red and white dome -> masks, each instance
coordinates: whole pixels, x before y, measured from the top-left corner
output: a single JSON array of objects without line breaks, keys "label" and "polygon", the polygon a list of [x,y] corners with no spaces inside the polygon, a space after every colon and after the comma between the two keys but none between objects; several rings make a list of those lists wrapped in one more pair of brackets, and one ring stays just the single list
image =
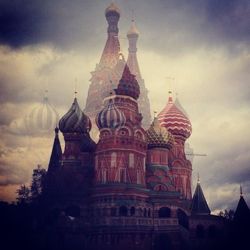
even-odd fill
[{"label": "red and white dome", "polygon": [[177,107],[173,101],[172,97],[170,96],[168,100],[168,102],[164,109],[159,113],[158,118],[159,121],[161,125],[162,126],[167,128],[169,132],[170,132],[174,135],[179,135],[185,137],[186,139],[191,135],[192,131],[192,126],[190,121],[188,117]]}]

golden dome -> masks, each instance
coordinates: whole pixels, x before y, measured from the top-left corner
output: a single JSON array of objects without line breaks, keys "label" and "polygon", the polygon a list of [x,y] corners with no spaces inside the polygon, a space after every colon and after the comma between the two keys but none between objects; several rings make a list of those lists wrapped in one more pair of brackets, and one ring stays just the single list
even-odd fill
[{"label": "golden dome", "polygon": [[134,35],[139,35],[139,32],[135,24],[135,22],[133,19],[129,30],[127,33],[127,36]]},{"label": "golden dome", "polygon": [[119,14],[120,16],[120,10],[117,5],[113,2],[106,8],[105,13],[106,16],[107,14],[107,13],[111,12],[115,12]]},{"label": "golden dome", "polygon": [[146,132],[148,145],[149,148],[158,147],[170,148],[173,146],[174,142],[174,138],[172,134],[164,127],[160,126],[160,124],[157,118],[155,117],[150,127]]}]

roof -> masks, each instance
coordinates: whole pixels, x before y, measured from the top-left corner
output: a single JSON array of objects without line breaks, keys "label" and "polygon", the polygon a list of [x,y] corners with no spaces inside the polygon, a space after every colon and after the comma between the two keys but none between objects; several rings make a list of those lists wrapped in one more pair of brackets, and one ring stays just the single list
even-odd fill
[{"label": "roof", "polygon": [[198,181],[195,191],[195,192],[193,196],[191,207],[191,214],[194,215],[209,215],[210,213],[211,212],[207,203],[200,184]]},{"label": "roof", "polygon": [[60,143],[58,135],[58,133],[59,131],[57,127],[55,130],[55,135],[54,142],[53,146],[49,163],[48,170],[48,171],[52,171],[56,169],[60,166],[60,161],[62,157],[62,152]]},{"label": "roof", "polygon": [[244,195],[241,195],[235,212],[234,217],[234,221],[236,222],[240,222],[250,220],[250,211],[246,202],[243,196]]}]

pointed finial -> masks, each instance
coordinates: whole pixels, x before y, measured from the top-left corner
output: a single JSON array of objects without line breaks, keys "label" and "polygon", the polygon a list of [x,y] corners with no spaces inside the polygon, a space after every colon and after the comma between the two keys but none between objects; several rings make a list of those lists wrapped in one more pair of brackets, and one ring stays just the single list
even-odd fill
[{"label": "pointed finial", "polygon": [[135,13],[134,9],[131,9],[131,21],[134,22],[135,22]]},{"label": "pointed finial", "polygon": [[157,111],[154,111],[154,117],[155,119],[157,115]]},{"label": "pointed finial", "polygon": [[240,184],[240,195],[242,198],[243,195],[242,186]]},{"label": "pointed finial", "polygon": [[76,99],[77,93],[77,78],[75,78],[75,88],[74,95]]},{"label": "pointed finial", "polygon": [[199,173],[198,171],[197,178],[197,183],[200,184],[200,178]]},{"label": "pointed finial", "polygon": [[58,135],[59,131],[59,129],[56,125],[55,132],[55,134]]},{"label": "pointed finial", "polygon": [[[174,77],[168,76],[167,75],[166,80],[169,85],[169,89],[173,89],[173,83],[175,79]],[[172,93],[172,92],[171,91],[171,93]]]}]

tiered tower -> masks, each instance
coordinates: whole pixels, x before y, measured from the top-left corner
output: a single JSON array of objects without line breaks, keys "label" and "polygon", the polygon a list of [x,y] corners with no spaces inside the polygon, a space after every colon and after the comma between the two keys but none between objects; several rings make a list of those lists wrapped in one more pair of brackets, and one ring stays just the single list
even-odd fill
[{"label": "tiered tower", "polygon": [[[103,106],[103,99],[109,96],[110,92],[117,88],[119,81],[121,78],[123,70],[121,71],[118,66],[119,58],[123,57],[120,52],[120,45],[118,37],[119,30],[118,27],[118,23],[120,16],[120,9],[112,2],[111,5],[105,10],[105,14],[108,25],[107,33],[108,35],[106,43],[99,64],[97,64],[95,70],[91,72],[92,76],[90,80],[91,82],[89,87],[85,110],[84,111],[90,118],[93,125],[92,134],[97,140],[98,130],[94,122],[96,115],[99,113]],[[135,75],[141,90],[141,94],[138,100],[139,109],[143,117],[142,125],[144,128],[148,128],[151,122],[150,105],[148,97],[148,93],[141,75],[137,59],[137,50],[136,45],[139,35],[138,30],[136,29],[134,21],[133,21],[130,29],[127,34],[129,45],[129,53],[127,63],[131,73]]]},{"label": "tiered tower", "polygon": [[[96,123],[100,130],[100,137],[95,154],[95,170],[93,198],[94,207],[101,207],[107,209],[112,216],[116,213],[126,217],[129,214],[134,214],[138,212],[137,207],[139,204],[145,206],[145,201],[148,197],[145,191],[145,162],[147,146],[145,136],[145,132],[141,125],[142,115],[139,113],[137,101],[140,93],[140,89],[135,76],[131,74],[129,69],[124,60],[120,59],[119,63],[123,65],[124,70],[115,93],[111,93],[109,97],[104,100],[105,106],[96,117]],[[106,200],[105,205],[102,201]]]},{"label": "tiered tower", "polygon": [[148,91],[145,86],[144,80],[141,75],[139,66],[137,58],[137,41],[139,36],[139,32],[135,24],[135,20],[132,20],[131,26],[127,34],[127,36],[129,43],[127,64],[131,72],[131,73],[135,75],[140,87],[140,96],[138,100],[139,109],[142,114],[143,118],[142,122],[142,126],[146,129],[148,128],[151,122],[151,116],[150,105],[148,95]]},{"label": "tiered tower", "polygon": [[118,35],[119,30],[118,27],[118,23],[120,16],[120,11],[118,7],[112,2],[111,5],[106,8],[105,13],[106,19],[108,23],[107,36],[108,34],[107,40],[99,64],[97,64],[95,70],[91,72],[92,76],[90,80],[91,82],[89,87],[87,99],[86,104],[85,111],[93,122],[97,114],[101,109],[103,105],[103,99],[109,95],[110,91],[116,88],[119,81],[121,75],[117,75],[114,69],[117,64],[119,58],[120,46]]},{"label": "tiered tower", "polygon": [[173,136],[165,127],[161,127],[159,122],[157,118],[155,117],[149,129],[146,131],[148,147],[147,154],[147,159],[146,163],[147,167],[146,175],[147,181],[147,187],[152,190],[157,191],[175,191],[174,182],[173,184],[173,179],[170,172],[168,154],[169,156],[169,150],[174,146],[174,140]]},{"label": "tiered tower", "polygon": [[66,205],[72,203],[84,201],[88,194],[91,181],[90,179],[93,174],[93,153],[95,149],[95,144],[89,136],[89,132],[91,129],[91,121],[82,111],[79,106],[76,98],[75,98],[69,110],[59,121],[59,129],[63,134],[65,142],[65,148],[62,154],[58,134],[58,129],[55,130],[56,134],[49,167],[48,172],[48,177],[49,185],[52,184],[58,202],[62,202]]},{"label": "tiered tower", "polygon": [[192,167],[191,163],[186,157],[184,149],[185,142],[187,138],[191,135],[192,129],[190,120],[187,117],[174,103],[170,91],[170,94],[167,105],[165,107],[158,116],[161,126],[166,127],[169,132],[174,135],[175,143],[169,153],[169,163],[174,181],[175,186],[177,191],[178,191],[182,194],[183,198],[190,200],[192,199],[191,187],[191,183]]}]

